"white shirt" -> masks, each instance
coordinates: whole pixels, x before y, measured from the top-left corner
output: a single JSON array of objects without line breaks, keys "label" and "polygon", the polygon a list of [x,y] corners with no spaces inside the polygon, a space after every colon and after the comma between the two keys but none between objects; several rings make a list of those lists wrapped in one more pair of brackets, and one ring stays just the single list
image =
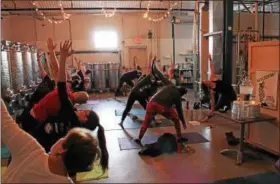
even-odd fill
[{"label": "white shirt", "polygon": [[44,148],[30,135],[21,129],[15,122],[8,112],[6,106],[1,98],[1,133],[2,141],[11,153],[12,159],[11,163],[2,177],[1,183],[73,183],[73,181],[68,177],[56,175],[50,172],[48,165],[48,154],[46,154]]}]

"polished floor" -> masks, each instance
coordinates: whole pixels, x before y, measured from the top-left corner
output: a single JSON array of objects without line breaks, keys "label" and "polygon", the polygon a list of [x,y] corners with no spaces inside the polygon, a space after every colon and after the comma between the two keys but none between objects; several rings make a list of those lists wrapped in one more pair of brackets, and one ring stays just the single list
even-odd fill
[{"label": "polished floor", "polygon": [[[235,136],[239,137],[239,126],[233,124],[229,121],[218,116],[214,117],[208,124],[203,124],[196,126],[190,125],[185,132],[198,132],[206,138],[210,142],[198,144],[190,144],[191,151],[184,153],[178,153],[170,155],[161,155],[155,158],[147,157],[139,157],[137,149],[127,150],[121,151],[118,142],[118,138],[126,137],[127,135],[124,131],[119,128],[118,124],[120,120],[120,116],[115,116],[115,110],[123,110],[125,105],[126,98],[119,98],[116,101],[110,93],[106,94],[92,94],[88,107],[86,104],[85,108],[92,108],[99,114],[101,123],[106,130],[107,145],[109,150],[110,157],[109,170],[109,178],[93,181],[88,181],[84,183],[203,183],[249,175],[271,171],[276,172],[274,167],[275,159],[265,156],[260,160],[251,159],[245,160],[242,166],[236,165],[236,159],[235,155],[229,156],[220,155],[220,151],[226,148],[235,148],[228,145],[225,136],[225,132],[232,131]],[[188,110],[184,109],[186,120],[199,120],[206,112],[201,110],[193,111],[192,109]],[[166,132],[175,133],[174,127],[149,128],[146,135],[153,134],[161,134]],[[193,93],[190,92],[186,97],[191,107],[195,100]],[[127,133],[134,137],[138,135],[138,129],[126,129]],[[127,116],[126,121],[134,122]],[[134,108],[141,108],[137,103]],[[186,106],[184,101],[183,107]]]},{"label": "polished floor", "polygon": [[[246,159],[242,166],[236,165],[236,159],[235,155],[229,156],[220,155],[220,151],[226,148],[235,148],[228,145],[225,136],[225,132],[230,131],[234,132],[235,136],[239,137],[239,126],[221,117],[217,116],[210,120],[209,124],[203,124],[199,126],[189,126],[186,131],[189,132],[198,132],[210,141],[209,142],[200,144],[193,144],[189,145],[192,151],[185,153],[178,153],[170,155],[162,155],[154,158],[148,157],[139,157],[137,149],[127,150],[121,151],[118,144],[118,138],[127,136],[123,130],[110,130],[117,126],[120,120],[120,116],[115,116],[115,110],[124,108],[125,102],[125,98],[118,98],[118,100],[113,99],[108,93],[104,95],[92,95],[92,99],[99,98],[93,106],[94,110],[99,114],[102,125],[107,129],[106,133],[107,143],[110,155],[109,178],[95,181],[93,182],[102,183],[202,183],[249,175],[271,171],[276,171],[274,167],[275,162],[272,158],[265,156],[261,159]],[[191,110],[185,110],[185,118],[189,120],[198,120],[206,113],[200,110],[196,111]],[[162,127],[160,128],[152,128],[148,130],[147,134],[161,134],[167,132],[175,133],[174,127]],[[138,133],[138,129],[126,129],[129,134],[136,137]],[[194,96],[192,92],[187,97],[191,107],[194,100]],[[132,121],[128,116],[125,121]],[[135,105],[135,108],[142,108],[138,105]]]}]

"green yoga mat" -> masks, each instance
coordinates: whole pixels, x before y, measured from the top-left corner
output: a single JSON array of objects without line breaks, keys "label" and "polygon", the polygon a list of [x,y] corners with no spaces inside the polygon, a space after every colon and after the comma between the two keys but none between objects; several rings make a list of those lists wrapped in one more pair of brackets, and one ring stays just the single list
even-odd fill
[{"label": "green yoga mat", "polygon": [[100,166],[99,161],[96,161],[94,164],[94,169],[92,171],[86,172],[77,173],[76,178],[77,181],[79,182],[93,180],[97,180],[106,178],[110,177],[108,175],[108,171],[106,170],[103,174],[103,171],[101,165]]},{"label": "green yoga mat", "polygon": [[273,172],[267,172],[265,173],[261,173],[259,174],[242,177],[233,178],[229,179],[212,182],[212,184],[279,184],[280,182],[280,176],[277,174]]},{"label": "green yoga mat", "polygon": [[9,158],[10,154],[9,149],[8,151],[7,147],[3,146],[1,148],[1,159],[5,159]]},{"label": "green yoga mat", "polygon": [[2,177],[5,172],[7,168],[6,166],[1,166],[1,175]]}]

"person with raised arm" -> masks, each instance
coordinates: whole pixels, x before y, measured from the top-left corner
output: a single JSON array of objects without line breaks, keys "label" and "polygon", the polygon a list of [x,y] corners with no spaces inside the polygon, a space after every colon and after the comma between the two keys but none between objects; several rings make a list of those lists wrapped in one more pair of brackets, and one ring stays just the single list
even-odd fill
[{"label": "person with raised arm", "polygon": [[[231,108],[231,103],[237,99],[237,97],[236,93],[231,84],[228,84],[221,80],[219,80],[215,73],[214,67],[214,63],[210,54],[209,54],[208,58],[210,63],[210,67],[211,71],[210,80],[206,80],[202,81],[202,85],[204,88],[207,87],[210,89],[210,97],[211,109],[209,113],[201,122],[206,122],[212,117],[216,114],[214,113],[222,108],[224,108],[221,112],[225,112]],[[219,95],[217,102],[215,102],[215,93],[219,93],[216,95]]]}]

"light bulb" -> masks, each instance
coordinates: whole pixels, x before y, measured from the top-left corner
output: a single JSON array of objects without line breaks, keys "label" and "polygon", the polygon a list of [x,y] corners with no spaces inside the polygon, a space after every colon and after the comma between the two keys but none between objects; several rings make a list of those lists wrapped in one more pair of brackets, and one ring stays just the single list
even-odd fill
[{"label": "light bulb", "polygon": [[147,18],[148,16],[148,12],[146,12],[145,14],[144,12],[143,18]]}]

